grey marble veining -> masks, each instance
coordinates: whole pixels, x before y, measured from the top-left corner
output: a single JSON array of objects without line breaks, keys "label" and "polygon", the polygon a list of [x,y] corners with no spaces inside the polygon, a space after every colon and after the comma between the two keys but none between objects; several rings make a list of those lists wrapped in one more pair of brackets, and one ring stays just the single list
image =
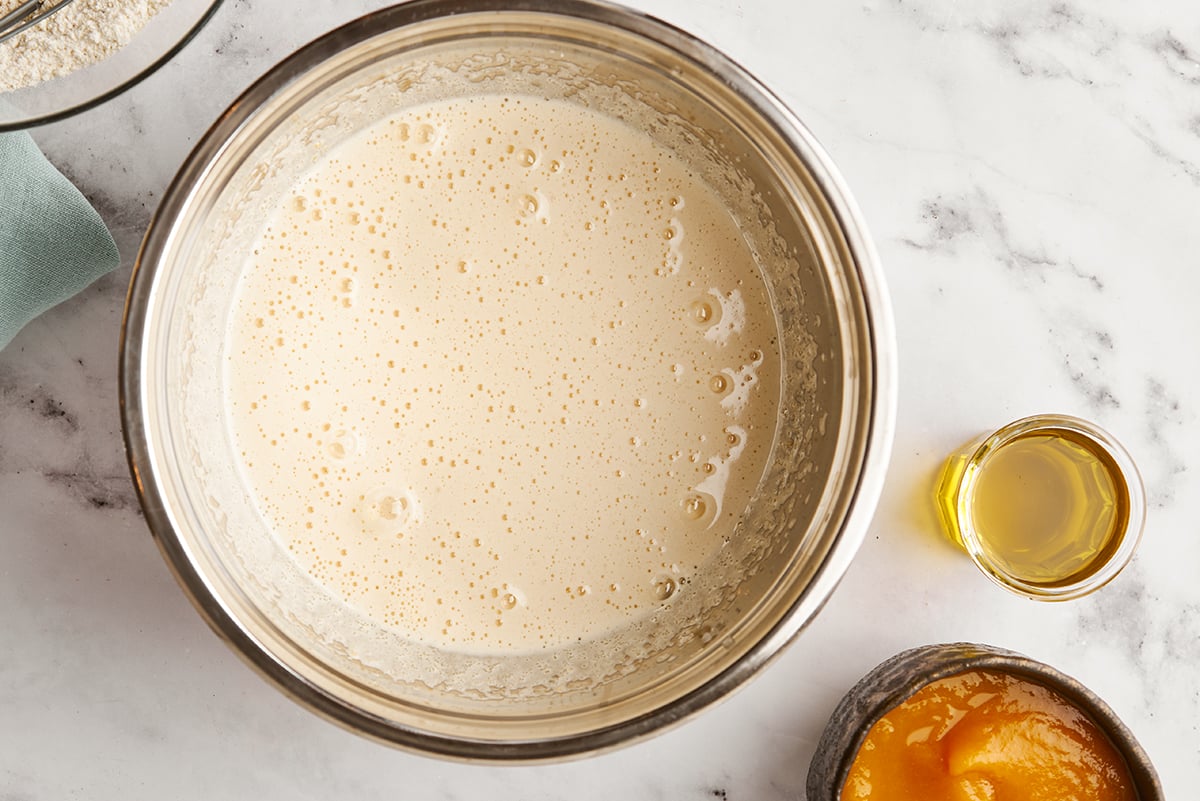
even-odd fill
[{"label": "grey marble veining", "polygon": [[[1077,677],[1107,699],[1155,759],[1169,797],[1186,799],[1200,783],[1200,495],[1197,491],[1200,379],[1193,358],[1200,327],[1200,6],[1189,2],[1034,2],[974,4],[940,0],[793,3],[776,0],[640,0],[636,5],[712,41],[750,69],[791,105],[833,154],[872,227],[894,300],[902,372],[896,447],[883,498],[863,550],[825,611],[779,660],[728,701],[660,737],[614,753],[564,765],[504,769],[447,764],[365,742],[306,713],[261,681],[209,632],[175,585],[141,519],[122,452],[116,389],[116,351],[125,287],[142,233],[165,186],[202,131],[245,86],[296,46],[374,6],[371,2],[228,0],[211,24],[176,60],[129,93],[86,115],[34,132],[49,157],[86,193],[113,229],[124,260],[121,270],[34,321],[0,357],[0,798],[150,798],[709,799],[799,799],[815,741],[841,693],[878,662],[904,648],[934,641],[977,640],[1024,652]],[[1097,595],[1066,604],[1038,604],[1007,596],[939,536],[929,493],[943,458],[967,440],[1022,415],[1046,411],[1080,414],[1106,426],[1130,448],[1146,480],[1150,509],[1145,538],[1131,567]]]}]

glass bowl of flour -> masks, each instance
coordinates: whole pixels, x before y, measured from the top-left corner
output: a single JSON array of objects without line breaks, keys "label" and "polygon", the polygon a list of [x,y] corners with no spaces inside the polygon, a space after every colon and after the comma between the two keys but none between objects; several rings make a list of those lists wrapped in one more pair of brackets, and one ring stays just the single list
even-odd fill
[{"label": "glass bowl of flour", "polygon": [[[222,0],[74,0],[37,24],[0,42],[0,131],[15,130],[58,120],[105,102],[145,78],[173,57],[204,25],[214,13]],[[0,17],[19,7],[22,0],[0,0]]]},{"label": "glass bowl of flour", "polygon": [[881,487],[893,431],[895,368],[889,305],[872,245],[840,177],[809,133],[764,87],[706,44],[656,20],[610,5],[532,0],[510,3],[427,0],[378,11],[331,33],[285,60],[240,98],[196,147],[167,192],[144,242],[130,290],[122,343],[123,418],[129,457],[148,522],[180,583],[213,628],[269,680],[305,706],[361,734],[405,748],[465,760],[549,760],[612,748],[665,728],[728,694],[776,655],[816,615],[857,552]]}]

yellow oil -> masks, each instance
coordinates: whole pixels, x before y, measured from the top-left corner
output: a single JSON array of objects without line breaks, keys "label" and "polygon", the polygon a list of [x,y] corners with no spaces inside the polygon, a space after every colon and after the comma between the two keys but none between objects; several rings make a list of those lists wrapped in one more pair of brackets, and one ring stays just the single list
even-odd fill
[{"label": "yellow oil", "polygon": [[979,465],[965,464],[960,469],[976,469],[973,492],[968,502],[971,524],[983,554],[1000,571],[1031,584],[1050,587],[1081,581],[1105,563],[1118,546],[1129,519],[1129,491],[1120,471],[1110,455],[1086,436],[1064,429],[1040,429],[1002,444]]}]

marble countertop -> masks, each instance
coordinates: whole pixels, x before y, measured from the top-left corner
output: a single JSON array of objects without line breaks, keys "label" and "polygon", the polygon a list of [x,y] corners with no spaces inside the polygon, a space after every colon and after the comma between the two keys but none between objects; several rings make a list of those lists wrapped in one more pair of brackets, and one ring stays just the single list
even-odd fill
[{"label": "marble countertop", "polygon": [[[125,288],[140,236],[165,185],[200,133],[243,87],[296,46],[374,6],[365,0],[228,0],[206,31],[159,74],[99,109],[33,133],[52,161],[79,185],[113,228],[124,258],[122,269],[29,325],[0,360],[0,799],[118,798],[743,799],[798,799],[819,732],[841,694],[877,662],[912,645],[962,639],[1025,652],[1079,678],[1108,701],[1148,749],[1170,798],[1188,798],[1200,782],[1200,495],[1195,490],[1200,457],[1200,378],[1194,355],[1200,335],[1200,5],[1188,1],[963,3],[950,0],[741,0],[639,0],[635,5],[706,38],[754,72],[798,113],[838,162],[873,231],[894,300],[900,361],[899,412],[894,458],[867,542],[826,609],[781,658],[729,700],[661,736],[614,753],[563,765],[509,768],[466,766],[401,753],[356,737],[308,713],[265,684],[210,632],[173,581],[145,527],[124,461],[117,406],[116,347]],[[931,503],[931,484],[945,456],[964,441],[1018,417],[1049,410],[1098,420],[1127,444],[1143,471],[1150,501],[1146,534],[1134,562],[1115,582],[1088,599],[1044,605],[1010,596],[992,585],[939,535]]]}]

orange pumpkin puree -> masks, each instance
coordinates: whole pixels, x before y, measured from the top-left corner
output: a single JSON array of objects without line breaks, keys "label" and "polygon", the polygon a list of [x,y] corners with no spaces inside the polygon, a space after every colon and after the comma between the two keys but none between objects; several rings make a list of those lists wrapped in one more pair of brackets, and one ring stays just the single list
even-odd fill
[{"label": "orange pumpkin puree", "polygon": [[875,723],[857,754],[841,793],[841,801],[1129,801],[1137,798],[1126,764],[1104,733],[1080,710],[1049,689],[1006,673],[966,672],[926,685]]}]

